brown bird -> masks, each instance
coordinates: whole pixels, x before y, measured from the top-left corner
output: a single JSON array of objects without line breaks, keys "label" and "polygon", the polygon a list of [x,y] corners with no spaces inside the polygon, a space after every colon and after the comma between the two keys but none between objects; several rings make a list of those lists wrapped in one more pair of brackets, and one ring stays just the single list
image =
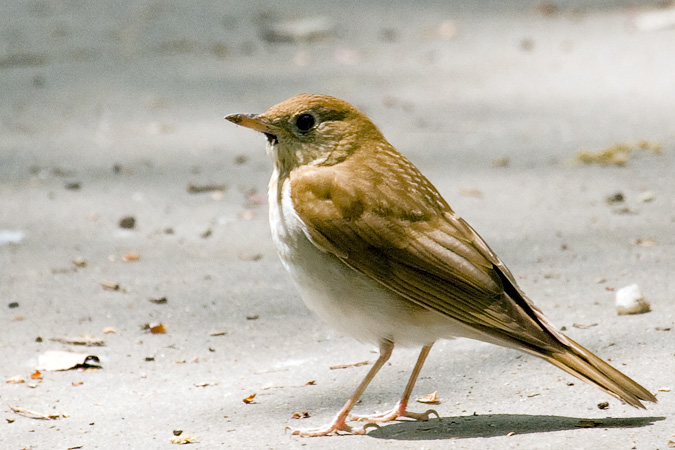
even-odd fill
[{"label": "brown bird", "polygon": [[[387,141],[370,119],[349,103],[329,96],[303,94],[290,98],[259,115],[235,114],[225,117],[233,123],[264,133],[275,168],[269,184],[269,220],[279,256],[298,288],[306,305],[331,326],[361,341],[379,346],[380,356],[346,404],[329,424],[315,429],[293,429],[293,435],[317,436],[340,432],[365,433],[364,427],[350,427],[347,419],[384,423],[404,416],[426,421],[432,412],[412,413],[406,409],[414,385],[434,341],[462,336],[512,348],[540,357],[574,376],[597,387],[635,407],[644,408],[642,401],[656,402],[656,398],[643,387],[558,331],[518,286],[511,272],[470,225],[455,213],[431,183]],[[389,358],[395,345],[423,347],[400,401],[390,412],[371,416],[349,416],[351,410],[372,379]]]}]

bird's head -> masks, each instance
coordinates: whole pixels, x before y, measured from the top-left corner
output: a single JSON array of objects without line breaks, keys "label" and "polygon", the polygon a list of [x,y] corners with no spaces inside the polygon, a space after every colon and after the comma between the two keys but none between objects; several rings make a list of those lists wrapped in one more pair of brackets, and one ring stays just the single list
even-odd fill
[{"label": "bird's head", "polygon": [[275,159],[279,171],[290,172],[293,168],[305,165],[333,165],[343,161],[370,140],[380,140],[384,139],[379,131],[366,115],[347,102],[329,96],[300,94],[274,106],[262,114],[233,114],[225,117],[228,121],[264,133],[268,141],[268,150]]}]

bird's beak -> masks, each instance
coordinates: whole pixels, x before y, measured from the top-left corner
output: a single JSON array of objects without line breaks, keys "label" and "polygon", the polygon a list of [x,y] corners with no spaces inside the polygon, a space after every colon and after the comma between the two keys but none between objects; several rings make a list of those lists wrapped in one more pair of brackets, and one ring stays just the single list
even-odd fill
[{"label": "bird's beak", "polygon": [[270,145],[275,145],[278,143],[277,132],[277,128],[271,125],[263,118],[259,115],[251,114],[233,114],[225,116],[225,119],[230,121],[237,125],[249,128],[262,133],[265,135]]},{"label": "bird's beak", "polygon": [[237,125],[249,128],[262,133],[267,133],[272,131],[271,129],[265,121],[261,120],[259,116],[254,114],[231,114],[226,116],[225,115],[225,119]]}]

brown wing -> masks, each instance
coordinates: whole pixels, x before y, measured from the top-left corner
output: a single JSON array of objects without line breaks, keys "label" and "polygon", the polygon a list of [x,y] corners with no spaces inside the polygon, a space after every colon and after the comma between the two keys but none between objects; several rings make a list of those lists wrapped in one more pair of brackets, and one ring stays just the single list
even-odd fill
[{"label": "brown wing", "polygon": [[559,339],[565,340],[519,290],[511,274],[480,237],[466,222],[455,214],[434,188],[413,165],[388,146],[362,156],[357,153],[340,164],[328,167],[306,166],[295,170],[291,175],[292,196],[297,213],[308,229],[308,237],[320,248],[335,255],[352,268],[373,278],[388,288],[418,304],[464,323],[508,345],[515,345],[539,353],[559,348]]},{"label": "brown wing", "polygon": [[355,270],[367,275],[393,291],[417,304],[459,321],[483,333],[489,338],[541,357],[582,380],[588,382],[638,408],[644,408],[641,400],[656,402],[656,398],[646,389],[558,331],[519,289],[511,273],[470,226],[454,213],[434,188],[415,167],[388,145],[366,153],[356,153],[341,163],[330,167],[306,166],[291,172],[291,189],[297,214],[306,226],[308,237],[320,248],[333,254]]}]

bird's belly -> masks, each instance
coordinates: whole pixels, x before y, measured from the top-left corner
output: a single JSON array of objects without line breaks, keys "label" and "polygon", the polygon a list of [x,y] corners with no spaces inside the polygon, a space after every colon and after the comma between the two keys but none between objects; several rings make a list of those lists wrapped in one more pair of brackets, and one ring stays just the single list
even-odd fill
[{"label": "bird's belly", "polygon": [[273,236],[281,261],[298,288],[305,304],[323,320],[336,329],[361,341],[377,345],[384,340],[389,340],[400,346],[417,346],[432,343],[440,338],[449,338],[461,336],[472,337],[474,333],[458,322],[416,304],[392,291],[373,279],[354,270],[332,254],[322,251],[308,239],[303,229],[304,225],[291,208],[283,201],[270,203],[270,222]]},{"label": "bird's belly", "polygon": [[298,288],[304,303],[323,320],[336,329],[363,342],[378,344],[384,340],[389,340],[400,345],[422,345],[434,342],[441,336],[429,326],[437,322],[447,322],[442,316],[418,306],[389,291],[378,283],[348,267],[333,255],[321,252],[306,237],[302,236],[294,243],[301,248],[301,257],[289,259],[282,257],[282,261]]}]

